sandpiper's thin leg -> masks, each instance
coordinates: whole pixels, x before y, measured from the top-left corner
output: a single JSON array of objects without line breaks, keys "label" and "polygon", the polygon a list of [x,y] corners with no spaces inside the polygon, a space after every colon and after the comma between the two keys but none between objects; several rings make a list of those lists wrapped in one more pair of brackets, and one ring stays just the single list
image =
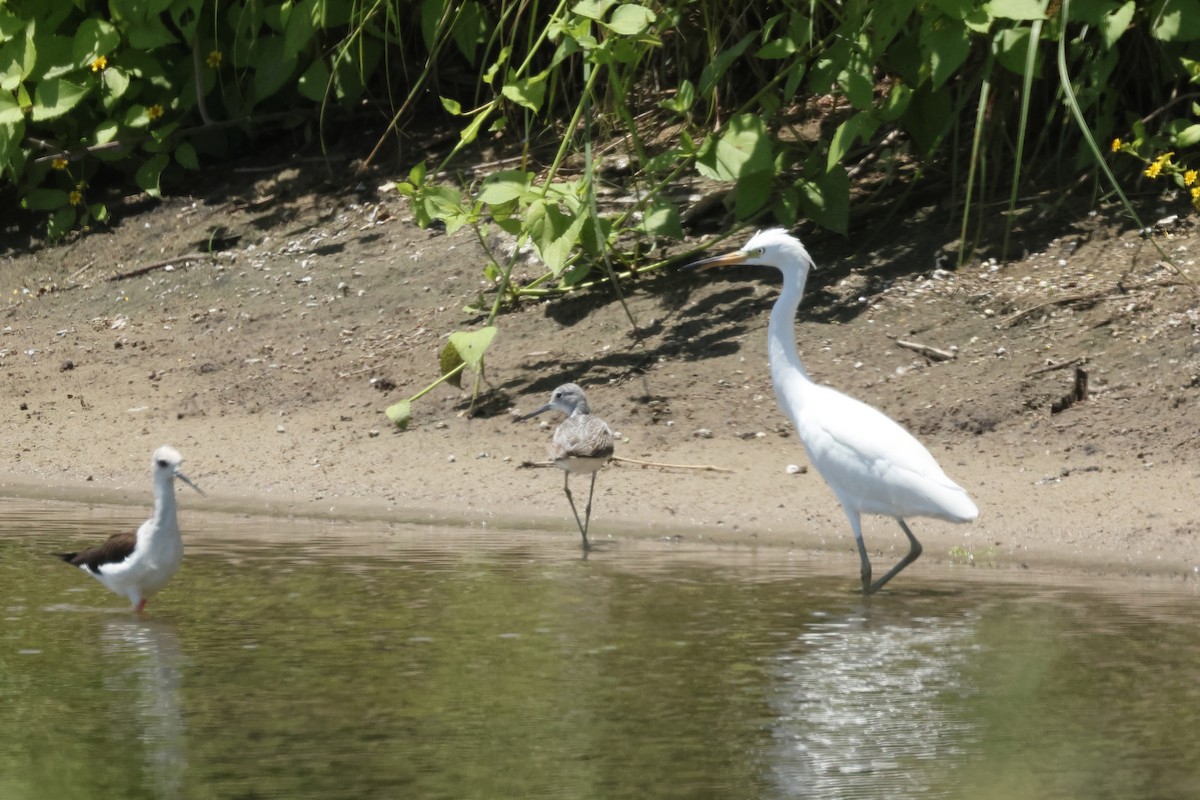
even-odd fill
[{"label": "sandpiper's thin leg", "polygon": [[144,609],[148,599],[144,597],[140,598],[135,608],[135,614],[141,615]]},{"label": "sandpiper's thin leg", "polygon": [[[569,487],[569,472],[564,472],[564,491],[570,504],[578,526],[582,536],[584,550],[589,549],[586,526],[580,519],[573,501],[573,497]],[[590,497],[589,499],[589,513],[590,511]]]},{"label": "sandpiper's thin leg", "polygon": [[596,479],[598,472],[593,471],[591,478],[588,501],[586,506],[583,530],[584,544],[585,548],[590,546],[587,539],[587,533],[590,528],[590,516],[592,508],[592,503]]},{"label": "sandpiper's thin leg", "polygon": [[877,581],[873,583],[865,593],[872,594],[878,591],[891,579],[920,556],[923,548],[902,518],[895,518],[906,535],[910,543],[910,552],[885,575]]}]

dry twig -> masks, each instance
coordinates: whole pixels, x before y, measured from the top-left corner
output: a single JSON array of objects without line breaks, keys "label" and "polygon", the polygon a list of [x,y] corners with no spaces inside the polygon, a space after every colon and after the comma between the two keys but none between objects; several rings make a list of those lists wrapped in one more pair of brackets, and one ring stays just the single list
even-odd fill
[{"label": "dry twig", "polygon": [[955,359],[957,355],[955,352],[944,350],[923,344],[899,339],[895,339],[896,346],[912,350],[934,361],[946,361]]},{"label": "dry twig", "polygon": [[[654,467],[670,469],[679,469],[733,473],[735,470],[712,465],[698,465],[676,464],[646,461],[615,456],[611,459],[614,462],[630,464],[646,467]],[[558,466],[552,461],[527,461],[520,462],[517,468],[543,468]]]},{"label": "dry twig", "polygon": [[162,268],[192,261],[199,261],[211,258],[210,254],[194,253],[180,256],[112,275],[106,280],[112,282],[137,277]]},{"label": "dry twig", "polygon": [[1030,377],[1056,370],[1067,368],[1085,361],[1085,357],[1078,357],[1061,362],[1053,363],[1035,369],[1026,373],[1024,377]]}]

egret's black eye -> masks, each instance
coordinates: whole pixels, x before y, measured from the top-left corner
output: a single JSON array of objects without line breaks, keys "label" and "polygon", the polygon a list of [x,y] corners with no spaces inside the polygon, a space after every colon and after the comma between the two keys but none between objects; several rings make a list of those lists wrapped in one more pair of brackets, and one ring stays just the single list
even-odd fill
[{"label": "egret's black eye", "polygon": [[164,469],[169,467],[168,461],[161,459],[157,461],[157,466]]}]

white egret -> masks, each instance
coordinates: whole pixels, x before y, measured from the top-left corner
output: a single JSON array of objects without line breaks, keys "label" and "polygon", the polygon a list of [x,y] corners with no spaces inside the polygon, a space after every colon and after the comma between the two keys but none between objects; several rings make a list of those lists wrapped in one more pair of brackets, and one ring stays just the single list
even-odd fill
[{"label": "white egret", "polygon": [[[555,408],[568,416],[555,430],[550,448],[550,456],[557,466],[564,471],[564,491],[570,504],[582,537],[583,550],[589,550],[588,530],[597,471],[612,458],[614,451],[614,435],[607,423],[590,413],[590,407],[583,391],[576,383],[566,383],[553,390],[549,403],[519,419],[524,420]],[[569,486],[569,478],[572,473],[591,474],[591,481],[584,519],[580,520]]]},{"label": "white egret", "polygon": [[128,597],[138,615],[142,612],[149,597],[160,591],[179,569],[183,555],[183,544],[177,522],[173,480],[178,478],[202,495],[203,491],[178,470],[183,458],[173,447],[163,445],[154,452],[152,464],[155,501],[153,513],[137,530],[113,534],[103,544],[74,553],[55,553],[59,558],[81,569],[101,582],[114,593]]},{"label": "white egret", "polygon": [[[771,312],[768,329],[768,352],[770,369],[778,403],[791,420],[813,464],[839,500],[851,525],[861,560],[861,580],[864,594],[874,594],[919,556],[923,549],[905,521],[906,517],[923,516],[959,523],[975,520],[979,511],[964,489],[947,477],[928,450],[901,426],[871,406],[811,380],[800,361],[795,342],[795,317],[813,261],[800,241],[780,228],[758,231],[740,250],[694,263],[693,267],[709,268],[740,264],[771,266],[783,274],[783,288]],[[895,518],[911,544],[909,551],[886,575],[874,582],[861,528],[861,514],[885,515]]]}]

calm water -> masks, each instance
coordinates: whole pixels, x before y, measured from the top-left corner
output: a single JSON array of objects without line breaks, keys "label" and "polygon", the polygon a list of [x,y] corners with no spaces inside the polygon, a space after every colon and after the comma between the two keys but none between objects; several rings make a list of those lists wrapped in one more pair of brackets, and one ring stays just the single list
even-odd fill
[{"label": "calm water", "polygon": [[810,560],[775,551],[704,551],[647,542],[616,542],[582,561],[576,535],[319,523],[183,514],[189,552],[182,572],[137,621],[122,599],[44,553],[85,543],[140,520],[137,511],[0,500],[0,798],[870,798],[1192,798],[1200,796],[1200,609],[1194,589],[1147,581],[1062,587],[1020,574],[917,565],[896,582],[894,591],[865,604],[854,592],[856,560],[826,555]]}]

